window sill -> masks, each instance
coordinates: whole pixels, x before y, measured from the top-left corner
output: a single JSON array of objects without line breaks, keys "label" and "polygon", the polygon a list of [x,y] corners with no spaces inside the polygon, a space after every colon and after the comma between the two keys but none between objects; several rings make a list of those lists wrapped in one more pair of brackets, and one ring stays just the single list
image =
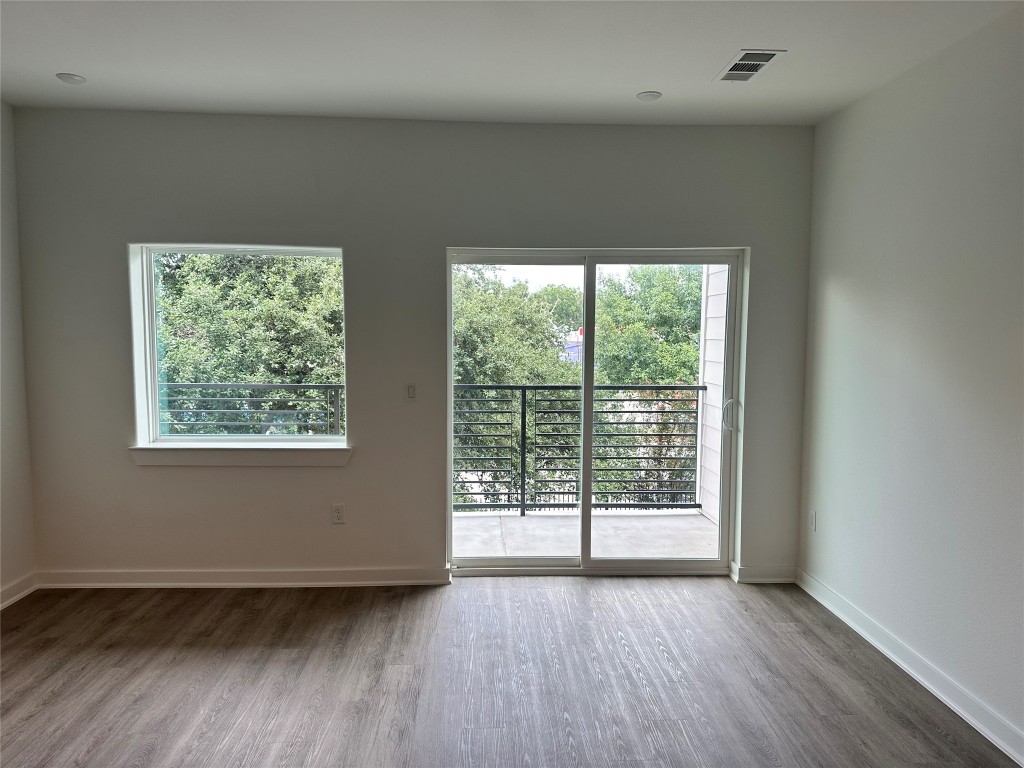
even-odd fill
[{"label": "window sill", "polygon": [[340,440],[321,440],[317,441],[278,441],[263,443],[241,443],[233,441],[190,441],[154,443],[131,446],[130,450],[137,465],[146,466],[299,466],[342,467],[349,463],[353,449]]}]

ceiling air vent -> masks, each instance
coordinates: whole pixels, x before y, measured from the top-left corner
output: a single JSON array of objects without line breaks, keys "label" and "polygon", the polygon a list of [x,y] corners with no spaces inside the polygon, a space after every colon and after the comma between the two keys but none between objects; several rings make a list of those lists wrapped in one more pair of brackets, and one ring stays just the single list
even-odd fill
[{"label": "ceiling air vent", "polygon": [[735,82],[743,82],[748,81],[761,72],[776,59],[778,55],[786,52],[785,50],[773,49],[742,49],[723,70],[716,75],[716,80]]}]

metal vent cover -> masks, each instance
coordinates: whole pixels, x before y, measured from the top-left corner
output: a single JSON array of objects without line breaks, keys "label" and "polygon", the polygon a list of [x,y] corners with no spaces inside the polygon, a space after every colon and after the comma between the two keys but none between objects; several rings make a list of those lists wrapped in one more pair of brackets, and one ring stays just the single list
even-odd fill
[{"label": "metal vent cover", "polygon": [[734,82],[744,82],[748,81],[761,72],[775,60],[779,54],[786,53],[785,49],[741,49],[724,68],[716,75],[715,80]]},{"label": "metal vent cover", "polygon": [[742,72],[757,73],[766,65],[762,63],[753,63],[737,62],[730,67],[729,72]]},{"label": "metal vent cover", "polygon": [[755,73],[727,72],[720,79],[724,81],[748,81],[753,77]]}]

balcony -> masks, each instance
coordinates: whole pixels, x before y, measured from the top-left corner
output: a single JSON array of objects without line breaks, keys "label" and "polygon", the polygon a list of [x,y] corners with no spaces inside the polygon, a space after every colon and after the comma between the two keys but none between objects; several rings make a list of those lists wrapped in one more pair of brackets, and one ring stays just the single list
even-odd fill
[{"label": "balcony", "polygon": [[[456,557],[480,558],[574,556],[579,555],[581,474],[581,389],[577,386],[525,385],[473,385],[455,384],[453,411],[453,550]],[[703,515],[698,490],[701,397],[707,387],[673,385],[595,386],[593,447],[592,548],[593,557],[652,558],[713,558],[718,556],[718,524]]]}]

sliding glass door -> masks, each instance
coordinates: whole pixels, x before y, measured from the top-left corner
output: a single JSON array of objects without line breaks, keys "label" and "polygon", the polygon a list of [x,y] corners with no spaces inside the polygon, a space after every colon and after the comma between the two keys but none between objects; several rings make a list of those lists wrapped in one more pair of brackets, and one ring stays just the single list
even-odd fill
[{"label": "sliding glass door", "polygon": [[534,263],[521,260],[457,262],[451,265],[452,365],[451,415],[452,521],[453,553],[462,563],[579,564],[581,529],[580,507],[582,352],[584,265],[580,259],[547,259]]},{"label": "sliding glass door", "polygon": [[454,568],[545,568],[575,570],[711,572],[726,567],[734,433],[723,419],[723,406],[732,398],[736,287],[734,278],[741,254],[736,251],[526,251],[450,249],[450,553]]},{"label": "sliding glass door", "polygon": [[709,290],[705,284],[710,264],[668,261],[625,260],[596,263],[593,369],[593,413],[589,423],[592,438],[591,525],[591,555],[593,559],[639,560],[718,559],[720,543],[718,518],[703,510],[702,463],[713,459],[716,484],[719,474],[720,430],[711,436],[706,420],[717,417],[714,401],[709,409],[708,387],[721,384],[721,371],[707,364],[709,352],[717,364],[723,360],[717,345],[712,353],[707,338],[722,336],[707,324]]}]

